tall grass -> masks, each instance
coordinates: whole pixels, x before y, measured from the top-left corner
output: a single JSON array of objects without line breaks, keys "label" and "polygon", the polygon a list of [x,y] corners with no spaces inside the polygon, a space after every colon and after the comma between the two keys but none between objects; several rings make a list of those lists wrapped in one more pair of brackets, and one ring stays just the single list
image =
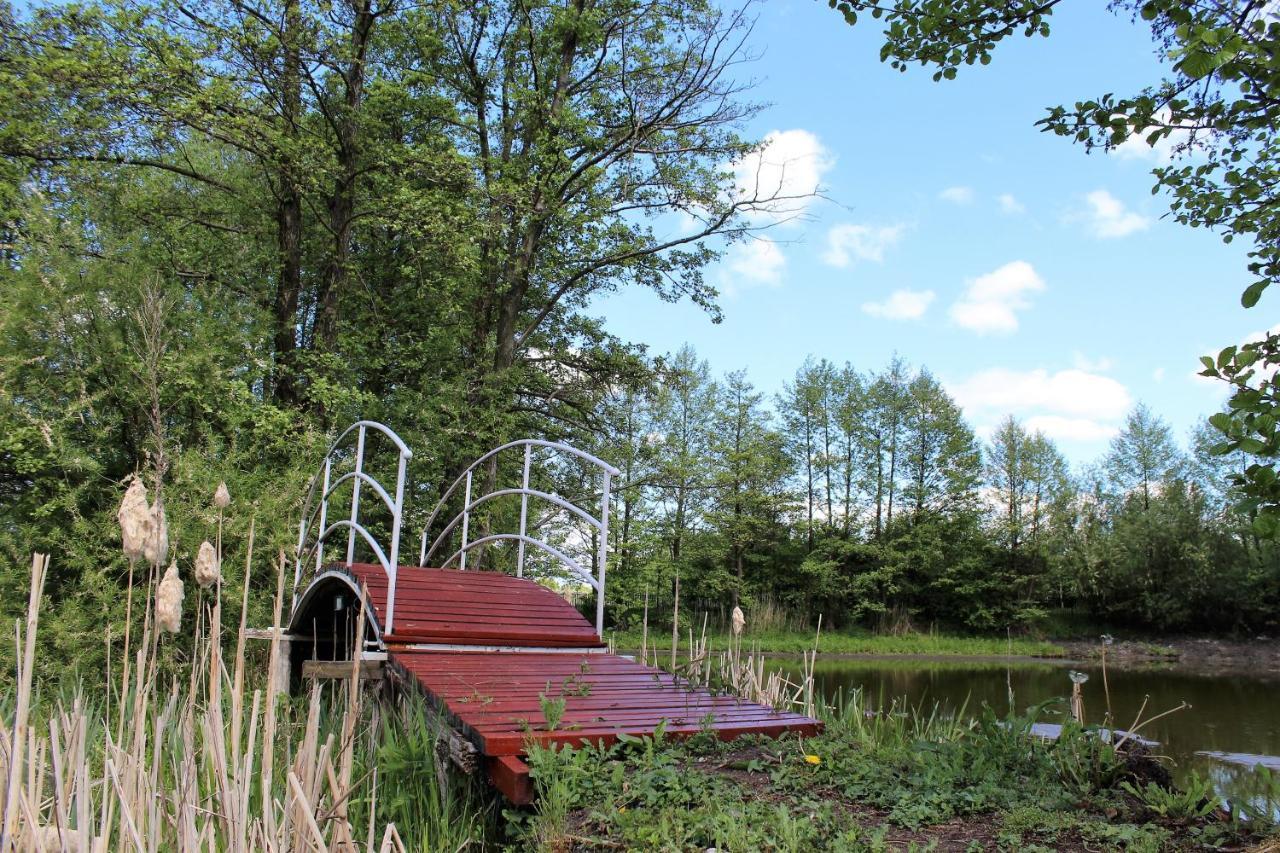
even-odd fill
[{"label": "tall grass", "polygon": [[[103,697],[88,696],[82,687],[46,692],[34,683],[46,557],[38,554],[33,561],[26,626],[18,631],[17,691],[7,699],[0,724],[0,778],[5,784],[1,850],[141,851],[184,850],[355,850],[382,851],[479,849],[486,826],[476,798],[448,775],[436,748],[436,732],[422,708],[411,705],[389,710],[370,700],[360,685],[357,659],[348,680],[313,683],[304,698],[288,699],[276,663],[284,652],[278,631],[272,639],[267,677],[246,670],[244,601],[232,659],[225,659],[220,600],[202,607],[189,666],[165,670],[160,665],[165,643],[148,617],[130,663]],[[274,606],[277,627],[282,613],[284,554],[280,554]],[[154,583],[147,593],[147,614],[154,606]]]}]

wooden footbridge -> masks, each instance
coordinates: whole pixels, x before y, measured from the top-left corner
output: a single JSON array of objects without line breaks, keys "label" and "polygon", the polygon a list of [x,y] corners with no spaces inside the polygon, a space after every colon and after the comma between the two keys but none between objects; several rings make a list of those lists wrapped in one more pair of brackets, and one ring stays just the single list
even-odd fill
[{"label": "wooden footbridge", "polygon": [[[337,438],[312,484],[300,523],[292,612],[287,636],[294,680],[359,655],[366,670],[399,688],[420,693],[450,728],[456,761],[482,767],[494,785],[515,804],[530,803],[533,793],[524,756],[530,744],[609,744],[623,735],[651,735],[660,727],[677,738],[711,730],[723,740],[746,734],[816,733],[821,725],[811,718],[699,689],[666,672],[609,652],[602,640],[611,484],[619,472],[598,458],[565,444],[528,439],[505,445],[478,459],[451,485],[424,524],[417,566],[399,564],[409,447],[385,425],[361,420]],[[589,511],[542,486],[560,479],[581,484],[583,469],[598,479],[599,510]],[[560,593],[525,576],[527,570],[595,594],[594,626]],[[375,442],[396,452],[394,489],[386,490],[366,463]],[[494,532],[492,511],[479,537],[472,529],[477,507],[502,503],[509,501],[512,532]],[[521,453],[520,486],[497,488],[498,461]],[[514,573],[475,570],[474,561],[487,550],[491,565],[510,563]],[[374,492],[373,511],[362,514],[362,493]],[[362,601],[364,634],[356,633]]]}]

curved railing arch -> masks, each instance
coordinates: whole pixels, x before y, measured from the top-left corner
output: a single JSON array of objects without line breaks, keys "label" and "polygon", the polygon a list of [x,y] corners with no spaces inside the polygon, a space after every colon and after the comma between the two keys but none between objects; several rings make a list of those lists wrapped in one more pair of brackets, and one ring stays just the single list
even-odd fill
[{"label": "curved railing arch", "polygon": [[[595,590],[597,603],[596,624],[597,634],[603,632],[603,623],[610,503],[612,479],[620,475],[619,469],[591,454],[566,443],[532,439],[520,439],[495,448],[474,461],[445,491],[423,527],[418,565],[424,567],[454,530],[461,526],[461,546],[438,566],[447,569],[456,559],[459,570],[465,570],[468,552],[493,541],[515,541],[517,545],[517,577],[523,577],[526,546],[532,546],[556,558],[576,576]],[[532,451],[536,446],[575,456],[600,470],[601,480],[601,499],[598,517],[557,495],[530,487]],[[548,502],[572,513],[593,527],[599,536],[597,576],[561,550],[528,532],[528,506],[530,497]],[[470,519],[472,511],[491,499],[519,494],[521,500],[519,532],[490,534],[470,540]],[[473,495],[474,471],[500,453],[518,447],[524,448],[521,487],[496,489],[477,497]],[[448,521],[429,545],[428,538],[433,525],[460,486],[464,488],[462,509]]]},{"label": "curved railing arch", "polygon": [[[314,555],[314,571],[319,574],[323,563],[324,544],[335,531],[348,530],[346,557],[347,565],[353,562],[357,535],[369,545],[388,577],[388,595],[384,632],[388,634],[393,630],[394,603],[407,464],[413,453],[403,440],[390,428],[376,421],[360,420],[348,427],[330,445],[321,468],[312,478],[300,520],[292,601],[296,609],[298,601],[298,586],[302,578],[304,564],[309,563]],[[392,442],[399,452],[394,496],[375,479],[364,471],[366,437],[370,430],[380,433]],[[384,548],[360,521],[361,486],[369,486],[390,512],[392,521],[388,547]],[[355,435],[354,470],[332,480],[332,468],[336,452],[354,431]],[[349,517],[330,522],[328,518],[330,498],[338,488],[348,481],[352,481]],[[318,528],[318,532],[308,545],[308,534]]]}]

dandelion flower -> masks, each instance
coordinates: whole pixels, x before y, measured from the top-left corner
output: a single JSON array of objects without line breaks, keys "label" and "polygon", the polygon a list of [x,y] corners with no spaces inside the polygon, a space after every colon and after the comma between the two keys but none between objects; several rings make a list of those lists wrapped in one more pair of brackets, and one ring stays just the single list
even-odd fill
[{"label": "dandelion flower", "polygon": [[740,607],[736,606],[732,609],[731,620],[732,635],[737,636],[741,635],[745,626],[745,617]]},{"label": "dandelion flower", "polygon": [[819,765],[821,762],[821,757],[815,754],[806,754],[804,757],[805,762],[812,765]]},{"label": "dandelion flower", "polygon": [[158,499],[150,509],[150,528],[144,545],[143,554],[147,561],[157,565],[162,563],[166,560],[169,550],[169,543],[166,517],[162,502]]},{"label": "dandelion flower", "polygon": [[220,563],[213,545],[206,540],[201,545],[195,562],[194,575],[198,585],[202,588],[206,588],[215,583],[220,578]]},{"label": "dandelion flower", "polygon": [[157,600],[157,621],[161,629],[174,633],[180,631],[184,590],[184,586],[178,572],[176,561],[170,564],[159,585]]},{"label": "dandelion flower", "polygon": [[151,533],[152,515],[148,506],[147,489],[141,478],[134,474],[119,507],[117,516],[121,529],[123,551],[130,560],[135,560],[144,555],[147,541]]},{"label": "dandelion flower", "polygon": [[215,507],[222,509],[227,508],[231,502],[231,498],[224,480],[219,485],[215,491],[214,502]]}]

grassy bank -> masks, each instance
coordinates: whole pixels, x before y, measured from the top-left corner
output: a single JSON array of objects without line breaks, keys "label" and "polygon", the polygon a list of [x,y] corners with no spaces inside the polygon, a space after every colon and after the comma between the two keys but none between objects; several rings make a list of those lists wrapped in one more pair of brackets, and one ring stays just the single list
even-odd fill
[{"label": "grassy bank", "polygon": [[[1010,654],[1020,656],[1064,657],[1066,652],[1064,648],[1051,642],[1018,638],[977,637],[916,633],[900,635],[879,635],[865,631],[822,631],[816,641],[817,650],[824,654],[997,656]],[[742,647],[766,653],[795,654],[814,651],[816,635],[812,632],[768,631],[748,632],[743,635]],[[641,630],[631,630],[611,634],[614,645],[619,650],[639,650],[643,638]],[[649,649],[670,650],[671,637],[669,625],[665,632],[661,629],[651,629],[647,639]],[[713,650],[729,648],[730,637],[727,632],[719,634],[708,633],[707,638]],[[681,636],[681,649],[687,645],[687,637]]]},{"label": "grassy bank", "polygon": [[539,798],[537,811],[507,814],[517,847],[547,851],[634,850],[820,851],[1047,849],[1152,851],[1234,848],[1261,841],[1273,828],[1265,816],[1280,805],[1280,777],[1265,776],[1260,800],[1221,808],[1208,781],[1194,778],[1185,791],[1172,788],[1162,767],[1147,755],[1113,749],[1089,731],[1071,727],[1055,742],[1039,741],[1028,734],[1031,718],[997,719],[988,713],[971,722],[898,707],[875,711],[856,698],[824,712],[825,733],[812,739],[743,739],[723,745],[707,734],[682,743],[648,741],[610,749],[534,750],[530,757]]}]

